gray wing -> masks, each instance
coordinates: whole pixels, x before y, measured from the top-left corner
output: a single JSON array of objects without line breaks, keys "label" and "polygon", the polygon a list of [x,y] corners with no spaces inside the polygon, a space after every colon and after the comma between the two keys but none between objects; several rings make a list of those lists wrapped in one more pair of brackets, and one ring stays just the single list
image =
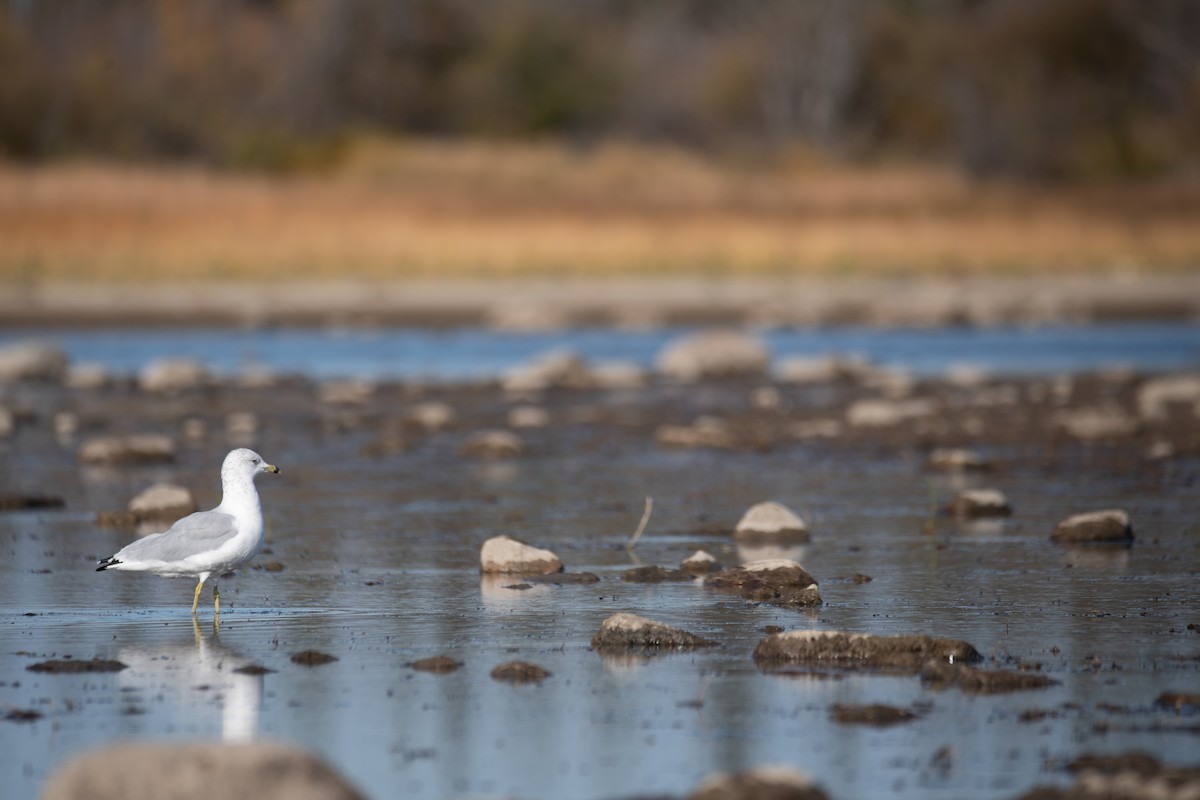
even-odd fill
[{"label": "gray wing", "polygon": [[232,515],[215,511],[200,511],[180,519],[166,532],[150,535],[130,544],[117,553],[114,558],[124,561],[144,561],[153,560],[169,562],[181,560],[197,554],[217,549],[237,534],[236,520]]}]

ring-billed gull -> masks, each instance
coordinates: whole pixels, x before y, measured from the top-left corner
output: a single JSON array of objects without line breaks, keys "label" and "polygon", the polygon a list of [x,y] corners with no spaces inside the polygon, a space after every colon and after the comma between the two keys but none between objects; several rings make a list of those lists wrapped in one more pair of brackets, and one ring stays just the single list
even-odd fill
[{"label": "ring-billed gull", "polygon": [[[252,450],[241,448],[229,452],[222,465],[221,474],[223,496],[220,504],[212,510],[196,512],[175,522],[166,532],[149,535],[128,545],[109,558],[100,561],[97,571],[112,570],[148,572],[169,577],[194,577],[198,578],[191,611],[194,616],[203,585],[212,574],[220,575],[245,563],[259,551],[263,542],[263,521],[261,507],[253,479],[261,472],[279,473],[279,469],[268,463]],[[215,583],[213,591],[215,614],[220,615],[219,591]]]}]

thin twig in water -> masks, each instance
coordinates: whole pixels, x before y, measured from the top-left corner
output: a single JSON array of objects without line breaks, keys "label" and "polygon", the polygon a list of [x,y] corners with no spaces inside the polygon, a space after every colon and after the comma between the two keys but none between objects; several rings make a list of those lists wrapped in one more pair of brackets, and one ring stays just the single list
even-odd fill
[{"label": "thin twig in water", "polygon": [[647,496],[645,500],[645,509],[639,524],[626,546],[626,551],[632,551],[646,527],[652,511],[653,505],[652,497]]}]

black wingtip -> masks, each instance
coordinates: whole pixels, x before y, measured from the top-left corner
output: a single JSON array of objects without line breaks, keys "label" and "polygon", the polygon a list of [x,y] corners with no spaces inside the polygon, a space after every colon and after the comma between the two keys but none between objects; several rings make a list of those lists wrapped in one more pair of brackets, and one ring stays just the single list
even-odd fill
[{"label": "black wingtip", "polygon": [[103,571],[112,566],[121,563],[120,561],[114,558],[110,558],[98,563],[101,564],[97,567],[95,571]]}]

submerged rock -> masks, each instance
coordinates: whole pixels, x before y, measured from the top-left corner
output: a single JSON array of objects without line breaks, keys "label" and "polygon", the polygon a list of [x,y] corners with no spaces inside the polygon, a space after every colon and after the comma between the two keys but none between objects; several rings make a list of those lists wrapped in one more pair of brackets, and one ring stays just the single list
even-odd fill
[{"label": "submerged rock", "polygon": [[292,655],[290,659],[293,663],[303,666],[312,667],[325,665],[340,660],[335,656],[320,651],[312,650],[305,650]]},{"label": "submerged rock", "polygon": [[131,499],[128,505],[128,511],[134,515],[137,521],[153,520],[172,521],[197,511],[197,505],[191,493],[187,488],[167,483],[158,483],[147,488]]},{"label": "submerged rock", "polygon": [[80,461],[87,464],[104,465],[114,465],[171,462],[175,454],[175,446],[173,440],[165,435],[151,434],[135,434],[126,436],[107,436],[90,439],[84,442],[79,449],[77,456]]},{"label": "submerged rock", "polygon": [[656,565],[647,565],[626,570],[622,575],[622,581],[633,583],[687,582],[694,580],[694,575],[686,571],[667,568]]},{"label": "submerged rock", "polygon": [[735,527],[734,538],[737,542],[751,545],[772,544],[798,544],[808,542],[810,537],[805,522],[793,511],[780,503],[773,501],[767,501],[756,504],[746,511]]},{"label": "submerged rock", "polygon": [[68,366],[68,359],[64,351],[52,345],[35,342],[21,342],[0,347],[0,382],[31,381],[45,381],[58,382],[63,380]]},{"label": "submerged rock", "polygon": [[707,575],[717,570],[720,566],[715,557],[706,551],[702,550],[698,550],[682,561],[680,567],[681,571],[694,575]]},{"label": "submerged rock", "polygon": [[920,674],[922,684],[934,689],[957,688],[968,694],[994,694],[1045,688],[1057,684],[1057,681],[1038,673],[997,670],[984,670],[962,664],[942,662],[930,662],[923,667]]},{"label": "submerged rock", "polygon": [[1110,509],[1074,515],[1063,520],[1057,524],[1050,538],[1056,542],[1074,544],[1130,544],[1134,538],[1133,530],[1127,512],[1119,509]]},{"label": "submerged rock", "polygon": [[734,330],[713,330],[683,336],[667,343],[656,358],[656,369],[665,376],[688,382],[711,378],[765,375],[770,361],[770,352],[762,340],[755,336]]},{"label": "submerged rock", "polygon": [[965,641],[917,635],[881,636],[833,631],[793,630],[768,636],[759,642],[752,655],[759,667],[770,668],[793,664],[829,668],[879,670],[916,674],[931,660],[963,662],[978,662],[983,658],[974,647]]},{"label": "submerged rock", "polygon": [[718,643],[695,635],[683,630],[630,613],[617,613],[606,618],[593,638],[591,644],[594,649],[603,652],[646,649],[669,650],[683,650],[713,646]]},{"label": "submerged rock", "polygon": [[417,671],[427,672],[435,674],[447,674],[455,671],[462,666],[462,663],[446,655],[440,655],[422,659],[411,662],[408,666]]},{"label": "submerged rock", "polygon": [[539,683],[552,675],[550,672],[535,664],[519,661],[512,661],[497,666],[490,673],[492,678],[496,680],[514,684]]},{"label": "submerged rock", "polygon": [[1001,491],[994,489],[965,489],[958,492],[949,505],[948,510],[950,514],[961,519],[974,519],[987,517],[1011,516],[1012,510],[1006,497]]},{"label": "submerged rock", "polygon": [[34,494],[0,494],[0,512],[9,511],[15,511],[64,508],[65,504],[63,498],[57,496]]},{"label": "submerged rock", "polygon": [[805,774],[789,767],[762,767],[749,772],[734,774],[717,773],[704,779],[686,800],[828,800],[828,795],[820,787],[813,785]]},{"label": "submerged rock", "polygon": [[820,606],[822,602],[816,580],[798,563],[789,559],[770,559],[750,563],[721,571],[706,577],[704,583],[706,587],[739,595],[749,600],[796,608]]},{"label": "submerged rock", "polygon": [[161,744],[157,743],[127,743],[95,749],[73,758],[51,776],[43,790],[42,800],[182,800],[186,798],[220,798],[224,800],[364,800],[364,796],[326,764],[310,754],[290,746],[261,742],[230,744],[206,743]]},{"label": "submerged rock", "polygon": [[1020,797],[1019,800],[1129,800],[1147,798],[1170,798],[1171,800],[1200,797],[1200,768],[1166,766],[1150,755],[1139,751],[1115,755],[1082,755],[1067,764],[1066,769],[1075,775],[1075,784],[1067,787],[1036,787]]},{"label": "submerged rock", "polygon": [[506,535],[501,535],[486,540],[482,546],[480,558],[481,572],[487,574],[543,574],[563,571],[563,565],[558,556],[551,551],[530,546]]},{"label": "submerged rock", "polygon": [[600,578],[595,574],[587,572],[567,572],[554,572],[538,575],[528,575],[522,576],[527,583],[534,584],[573,585],[589,584],[599,582]]},{"label": "submerged rock", "polygon": [[81,660],[68,658],[40,662],[27,666],[25,670],[37,673],[60,674],[99,673],[117,672],[126,669],[127,665],[119,661],[96,658],[88,660]]},{"label": "submerged rock", "polygon": [[884,727],[916,720],[918,715],[907,709],[890,706],[883,704],[857,705],[843,705],[839,704],[833,706],[831,710],[831,720],[843,724],[863,724],[878,727]]},{"label": "submerged rock", "polygon": [[524,444],[520,437],[510,431],[500,430],[487,430],[477,432],[468,437],[462,446],[460,451],[462,455],[490,459],[510,458],[521,455],[524,451]]}]

